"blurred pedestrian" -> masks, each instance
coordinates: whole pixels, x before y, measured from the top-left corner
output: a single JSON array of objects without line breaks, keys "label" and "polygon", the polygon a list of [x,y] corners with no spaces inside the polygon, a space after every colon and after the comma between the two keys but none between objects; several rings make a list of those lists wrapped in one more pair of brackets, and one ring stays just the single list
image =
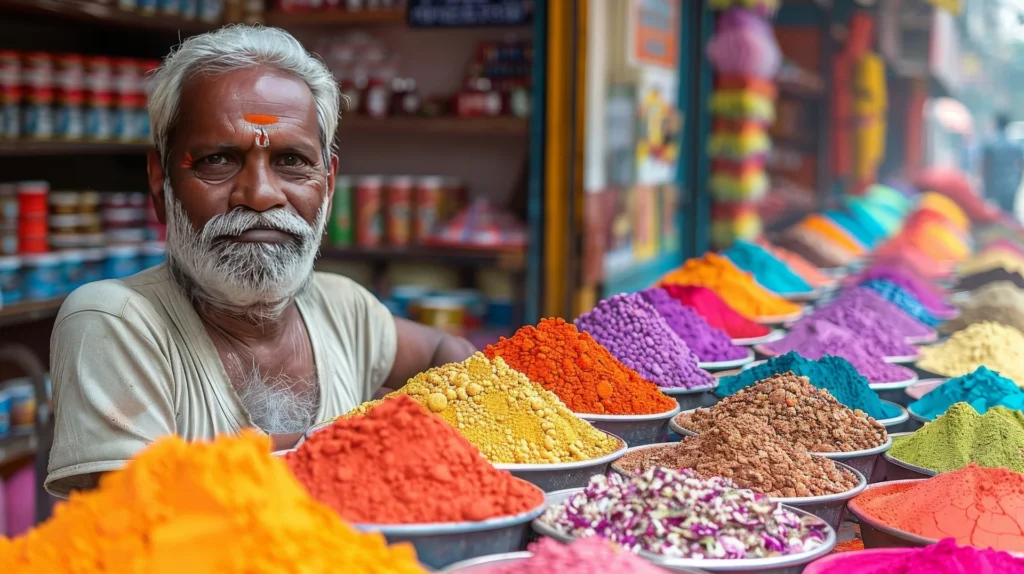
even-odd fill
[{"label": "blurred pedestrian", "polygon": [[984,195],[1009,214],[1013,214],[1017,194],[1024,176],[1024,148],[1018,143],[1008,140],[1007,131],[1011,119],[1001,113],[996,119],[997,131],[985,147],[982,168],[985,190]]}]

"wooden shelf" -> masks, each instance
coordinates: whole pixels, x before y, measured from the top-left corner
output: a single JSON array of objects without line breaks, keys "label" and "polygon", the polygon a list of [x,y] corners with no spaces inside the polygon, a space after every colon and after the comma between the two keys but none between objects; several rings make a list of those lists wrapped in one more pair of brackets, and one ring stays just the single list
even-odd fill
[{"label": "wooden shelf", "polygon": [[205,32],[219,27],[221,23],[211,23],[160,14],[145,15],[135,11],[122,10],[115,5],[108,5],[86,0],[0,0],[0,11],[17,12],[55,17],[73,21],[111,25],[120,29],[131,28],[183,33],[189,35]]},{"label": "wooden shelf", "polygon": [[515,117],[495,117],[473,118],[447,117],[399,117],[375,119],[363,116],[343,117],[339,123],[339,134],[360,133],[417,133],[443,135],[448,134],[490,136],[504,135],[515,136],[525,136],[529,131],[529,120]]},{"label": "wooden shelf", "polygon": [[525,252],[521,250],[498,251],[424,246],[366,248],[358,247],[328,247],[321,248],[321,259],[325,261],[372,263],[416,263],[437,264],[468,268],[491,267],[514,271],[519,271],[525,268]]},{"label": "wooden shelf", "polygon": [[14,326],[51,318],[56,316],[64,300],[63,296],[53,299],[12,304],[3,306],[0,310],[0,328]]},{"label": "wooden shelf", "polygon": [[322,10],[310,10],[293,12],[275,11],[267,11],[264,15],[265,24],[284,28],[306,26],[359,26],[397,24],[406,22],[406,12],[402,10],[372,10],[350,11],[339,9],[326,9]]},{"label": "wooden shelf", "polygon": [[139,143],[99,142],[81,141],[64,141],[56,140],[50,141],[38,140],[0,140],[0,157],[51,156],[92,155],[139,155],[144,154],[151,148],[151,144]]}]

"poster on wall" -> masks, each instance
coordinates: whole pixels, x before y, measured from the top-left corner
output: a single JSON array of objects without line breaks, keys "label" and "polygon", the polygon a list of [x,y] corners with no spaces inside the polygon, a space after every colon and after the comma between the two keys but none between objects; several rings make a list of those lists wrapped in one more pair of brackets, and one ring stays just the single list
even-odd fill
[{"label": "poster on wall", "polygon": [[637,107],[638,129],[636,145],[637,182],[641,184],[657,185],[675,181],[683,121],[682,114],[676,106],[677,94],[677,74],[673,71],[663,70],[655,68],[647,68],[640,71],[640,80],[637,92]]},{"label": "poster on wall", "polygon": [[680,21],[680,7],[679,0],[629,0],[629,49],[629,64],[639,67],[650,66],[675,71],[678,66],[678,56]]}]

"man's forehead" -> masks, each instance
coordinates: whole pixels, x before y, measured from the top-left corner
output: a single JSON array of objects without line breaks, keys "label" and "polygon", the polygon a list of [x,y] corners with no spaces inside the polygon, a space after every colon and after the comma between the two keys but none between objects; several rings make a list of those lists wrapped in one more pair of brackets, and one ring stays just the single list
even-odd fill
[{"label": "man's forehead", "polygon": [[204,114],[238,110],[243,114],[259,113],[278,115],[284,117],[302,118],[315,111],[315,101],[307,85],[300,79],[281,71],[263,66],[213,75],[196,75],[183,85],[181,101],[183,115],[193,112]]}]

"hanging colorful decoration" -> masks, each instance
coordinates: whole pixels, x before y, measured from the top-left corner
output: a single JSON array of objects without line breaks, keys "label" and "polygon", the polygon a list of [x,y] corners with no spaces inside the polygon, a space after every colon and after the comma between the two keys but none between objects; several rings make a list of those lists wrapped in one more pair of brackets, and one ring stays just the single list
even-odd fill
[{"label": "hanging colorful decoration", "polygon": [[774,121],[776,93],[774,78],[781,64],[781,53],[768,19],[778,6],[778,0],[718,0],[711,3],[712,9],[723,10],[718,19],[716,32],[707,45],[707,55],[716,74],[715,87],[709,102],[709,110],[714,119],[707,152],[712,161],[709,189],[714,203],[712,214],[712,241],[717,246],[724,246],[736,239],[752,239],[760,235],[762,226],[755,206],[770,188],[765,169],[765,163],[772,146],[767,127]]}]

